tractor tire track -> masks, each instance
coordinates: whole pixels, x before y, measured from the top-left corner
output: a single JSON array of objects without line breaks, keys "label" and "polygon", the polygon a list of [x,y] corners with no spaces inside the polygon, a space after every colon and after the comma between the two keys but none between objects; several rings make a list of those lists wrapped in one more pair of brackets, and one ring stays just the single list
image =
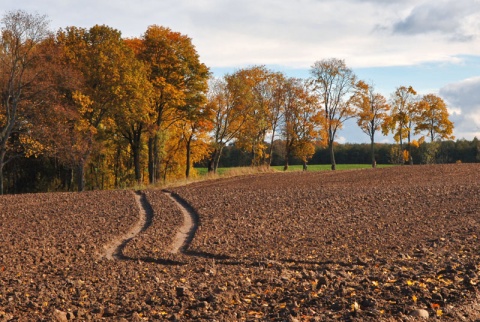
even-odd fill
[{"label": "tractor tire track", "polygon": [[139,234],[144,231],[152,224],[153,216],[153,210],[151,206],[147,200],[145,194],[139,191],[135,192],[135,200],[138,206],[139,210],[139,219],[135,225],[125,234],[115,239],[108,244],[104,246],[105,250],[101,257],[111,260],[126,260],[128,259],[124,254],[123,256],[123,251],[129,241]]},{"label": "tractor tire track", "polygon": [[174,254],[181,253],[187,254],[187,250],[194,237],[197,230],[198,229],[199,219],[198,215],[194,209],[184,200],[176,194],[168,191],[164,191],[165,195],[169,197],[175,204],[183,214],[183,225],[179,228],[171,246],[170,252]]}]

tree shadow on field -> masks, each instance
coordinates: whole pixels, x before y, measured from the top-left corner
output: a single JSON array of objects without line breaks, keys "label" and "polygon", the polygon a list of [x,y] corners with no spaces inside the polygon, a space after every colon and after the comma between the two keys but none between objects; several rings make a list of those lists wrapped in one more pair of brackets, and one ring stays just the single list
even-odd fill
[{"label": "tree shadow on field", "polygon": [[227,255],[221,254],[215,254],[203,251],[198,251],[185,249],[183,252],[184,255],[202,258],[220,260],[228,260],[232,259],[232,257]]}]

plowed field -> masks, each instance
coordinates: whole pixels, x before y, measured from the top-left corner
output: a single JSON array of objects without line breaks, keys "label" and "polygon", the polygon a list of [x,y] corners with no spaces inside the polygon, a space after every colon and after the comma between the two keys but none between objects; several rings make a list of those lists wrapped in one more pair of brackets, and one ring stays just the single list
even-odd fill
[{"label": "plowed field", "polygon": [[[124,191],[0,196],[0,321],[102,320],[117,321],[189,320],[220,321],[411,321],[419,314],[443,321],[474,321],[480,318],[479,286],[480,260],[480,164],[439,166],[408,166],[383,169],[309,173],[277,173],[201,182],[170,190],[181,204],[178,204],[161,190],[144,190],[145,201],[143,205],[136,204],[134,192]],[[105,247],[129,232],[141,218],[140,207],[144,207],[148,216],[140,233],[130,239],[121,241],[115,259],[105,258]],[[195,225],[180,252],[171,252],[184,218],[180,206],[188,207]]]}]

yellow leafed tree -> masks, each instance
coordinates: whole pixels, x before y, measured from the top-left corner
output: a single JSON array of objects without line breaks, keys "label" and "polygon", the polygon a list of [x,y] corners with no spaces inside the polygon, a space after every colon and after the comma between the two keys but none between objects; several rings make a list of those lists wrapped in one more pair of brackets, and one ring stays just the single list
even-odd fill
[{"label": "yellow leafed tree", "polygon": [[363,81],[359,81],[356,85],[356,89],[355,94],[352,99],[353,104],[357,107],[357,123],[361,130],[369,136],[371,145],[371,153],[372,167],[376,167],[375,152],[375,133],[380,130],[382,125],[388,117],[388,113],[390,107],[384,96],[374,91],[374,86],[368,84]]},{"label": "yellow leafed tree", "polygon": [[438,139],[454,139],[453,132],[454,124],[449,119],[449,115],[446,104],[442,98],[434,94],[428,94],[423,96],[418,105],[419,113],[416,119],[415,134],[418,134],[425,131],[430,138],[430,141],[433,142]]}]

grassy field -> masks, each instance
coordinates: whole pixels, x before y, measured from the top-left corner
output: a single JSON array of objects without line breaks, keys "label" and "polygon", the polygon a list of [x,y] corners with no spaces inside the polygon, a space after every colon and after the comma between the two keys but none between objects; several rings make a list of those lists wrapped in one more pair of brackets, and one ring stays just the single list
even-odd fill
[{"label": "grassy field", "polygon": [[[363,169],[367,169],[371,168],[371,164],[337,164],[337,170],[346,170]],[[326,171],[331,169],[331,164],[323,164],[319,165],[308,165],[308,171],[316,172],[317,171]],[[229,171],[230,171],[236,168],[220,168],[216,170],[218,175],[222,175]],[[302,165],[290,165],[288,171],[302,171]],[[208,173],[207,168],[195,168],[200,176],[204,176]],[[283,171],[284,166],[272,166],[271,169],[278,171]],[[378,169],[379,168],[391,167],[395,165],[387,164],[385,165],[377,165]]]}]

